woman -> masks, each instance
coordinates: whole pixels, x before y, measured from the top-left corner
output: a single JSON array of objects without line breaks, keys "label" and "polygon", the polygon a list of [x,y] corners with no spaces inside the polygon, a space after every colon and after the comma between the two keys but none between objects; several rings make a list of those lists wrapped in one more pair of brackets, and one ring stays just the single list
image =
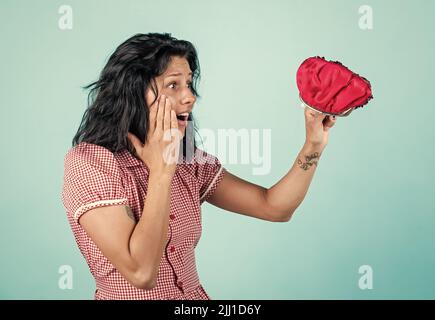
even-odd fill
[{"label": "woman", "polygon": [[195,139],[188,134],[193,122],[191,114],[197,97],[196,83],[200,74],[196,50],[190,42],[175,39],[168,34],[149,33],[135,35],[120,45],[111,56],[97,81],[91,85],[90,102],[73,142],[73,148],[65,155],[65,171],[62,198],[72,230],[80,250],[84,256],[96,281],[95,299],[210,299],[201,284],[196,270],[194,250],[201,235],[201,204],[206,201],[225,210],[273,222],[288,221],[305,196],[321,154],[327,143],[329,130],[336,121],[305,108],[306,141],[291,169],[279,182],[269,189],[244,181],[225,170],[218,159],[196,147]]}]

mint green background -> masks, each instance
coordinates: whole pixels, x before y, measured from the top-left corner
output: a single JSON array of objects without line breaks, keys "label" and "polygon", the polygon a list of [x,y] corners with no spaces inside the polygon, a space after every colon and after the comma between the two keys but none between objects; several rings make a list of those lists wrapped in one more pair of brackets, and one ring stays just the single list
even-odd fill
[{"label": "mint green background", "polygon": [[[72,236],[60,198],[63,173],[63,159],[86,106],[86,93],[80,87],[96,79],[111,52],[128,37],[139,32],[170,32],[176,37],[192,41],[198,49],[202,71],[200,91],[203,97],[196,105],[196,115],[202,128],[272,128],[272,172],[266,176],[252,176],[250,165],[228,165],[226,169],[247,180],[269,188],[289,170],[304,141],[305,135],[303,110],[299,106],[295,75],[298,66],[307,56],[318,55],[342,62],[371,80],[375,97],[366,108],[356,110],[349,118],[338,119],[305,200],[289,224],[270,223],[223,211],[208,204],[203,206],[203,235],[197,250],[197,262],[201,282],[213,299],[435,299],[434,168],[434,55],[435,3],[430,1],[197,1],[31,1],[2,0],[0,4],[1,176],[0,232],[1,250],[0,299],[93,299],[94,282]],[[61,291],[57,286],[60,265],[71,265],[74,271],[74,289]],[[374,30],[360,31],[358,8],[365,3],[371,5],[374,13]],[[73,7],[73,30],[63,31],[58,28],[58,9],[63,3]],[[360,290],[358,268],[365,264],[372,266],[374,273],[374,290]]]}]

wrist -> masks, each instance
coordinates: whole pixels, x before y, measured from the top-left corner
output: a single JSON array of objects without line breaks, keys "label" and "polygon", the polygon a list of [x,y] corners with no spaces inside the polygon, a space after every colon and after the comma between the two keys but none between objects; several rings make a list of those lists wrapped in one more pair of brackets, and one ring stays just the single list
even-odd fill
[{"label": "wrist", "polygon": [[150,170],[149,175],[149,180],[152,180],[159,183],[167,184],[171,184],[171,183],[173,176],[174,175],[164,171],[162,171]]},{"label": "wrist", "polygon": [[310,169],[312,167],[317,167],[318,163],[323,151],[323,149],[321,145],[309,143],[306,142],[300,152],[295,162],[297,166],[306,171]]},{"label": "wrist", "polygon": [[309,141],[305,141],[305,142],[302,149],[306,152],[319,152],[319,153],[323,152],[323,151],[326,146],[318,143],[313,143]]}]

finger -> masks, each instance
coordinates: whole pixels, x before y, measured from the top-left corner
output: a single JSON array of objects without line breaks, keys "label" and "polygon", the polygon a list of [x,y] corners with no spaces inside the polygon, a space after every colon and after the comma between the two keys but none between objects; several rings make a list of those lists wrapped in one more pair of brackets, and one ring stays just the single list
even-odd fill
[{"label": "finger", "polygon": [[327,120],[324,119],[327,119],[328,115],[322,114],[321,114],[316,117],[316,121],[320,122],[318,123],[322,123]]},{"label": "finger", "polygon": [[149,133],[152,134],[154,133],[156,126],[156,119],[158,108],[158,100],[157,100],[150,106],[149,111]]},{"label": "finger", "polygon": [[129,132],[127,134],[129,140],[135,149],[138,154],[141,150],[142,150],[143,146],[141,141],[133,134]]},{"label": "finger", "polygon": [[169,99],[167,98],[166,97],[165,111],[163,123],[163,128],[164,132],[168,132],[166,131],[170,130],[171,122],[171,104]]},{"label": "finger", "polygon": [[319,119],[322,114],[322,113],[312,109],[306,106],[305,109],[305,114],[306,118],[310,120],[315,119]]},{"label": "finger", "polygon": [[178,122],[176,116],[176,114],[174,110],[171,110],[171,129],[178,129]]},{"label": "finger", "polygon": [[336,117],[334,116],[328,116],[324,122],[324,129],[327,131],[335,125],[336,121]]},{"label": "finger", "polygon": [[158,106],[157,116],[156,121],[156,125],[155,132],[161,134],[163,130],[163,122],[164,112],[164,108],[166,97],[163,95],[161,95]]},{"label": "finger", "polygon": [[173,139],[171,140],[175,141],[173,140],[177,141],[182,139],[182,133],[178,128],[178,122],[176,116],[176,114],[174,110],[172,110],[171,113],[171,135]]}]

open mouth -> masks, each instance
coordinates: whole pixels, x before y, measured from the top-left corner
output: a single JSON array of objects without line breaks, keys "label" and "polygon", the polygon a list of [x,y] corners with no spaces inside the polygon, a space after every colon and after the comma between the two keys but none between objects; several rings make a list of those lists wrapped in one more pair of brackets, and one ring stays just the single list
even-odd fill
[{"label": "open mouth", "polygon": [[183,121],[187,121],[188,117],[188,115],[184,115],[180,114],[181,115],[177,115],[177,119]]},{"label": "open mouth", "polygon": [[184,114],[180,114],[176,116],[178,120],[178,125],[181,126],[185,126],[187,125],[187,121],[189,117],[189,113],[182,113]]}]

